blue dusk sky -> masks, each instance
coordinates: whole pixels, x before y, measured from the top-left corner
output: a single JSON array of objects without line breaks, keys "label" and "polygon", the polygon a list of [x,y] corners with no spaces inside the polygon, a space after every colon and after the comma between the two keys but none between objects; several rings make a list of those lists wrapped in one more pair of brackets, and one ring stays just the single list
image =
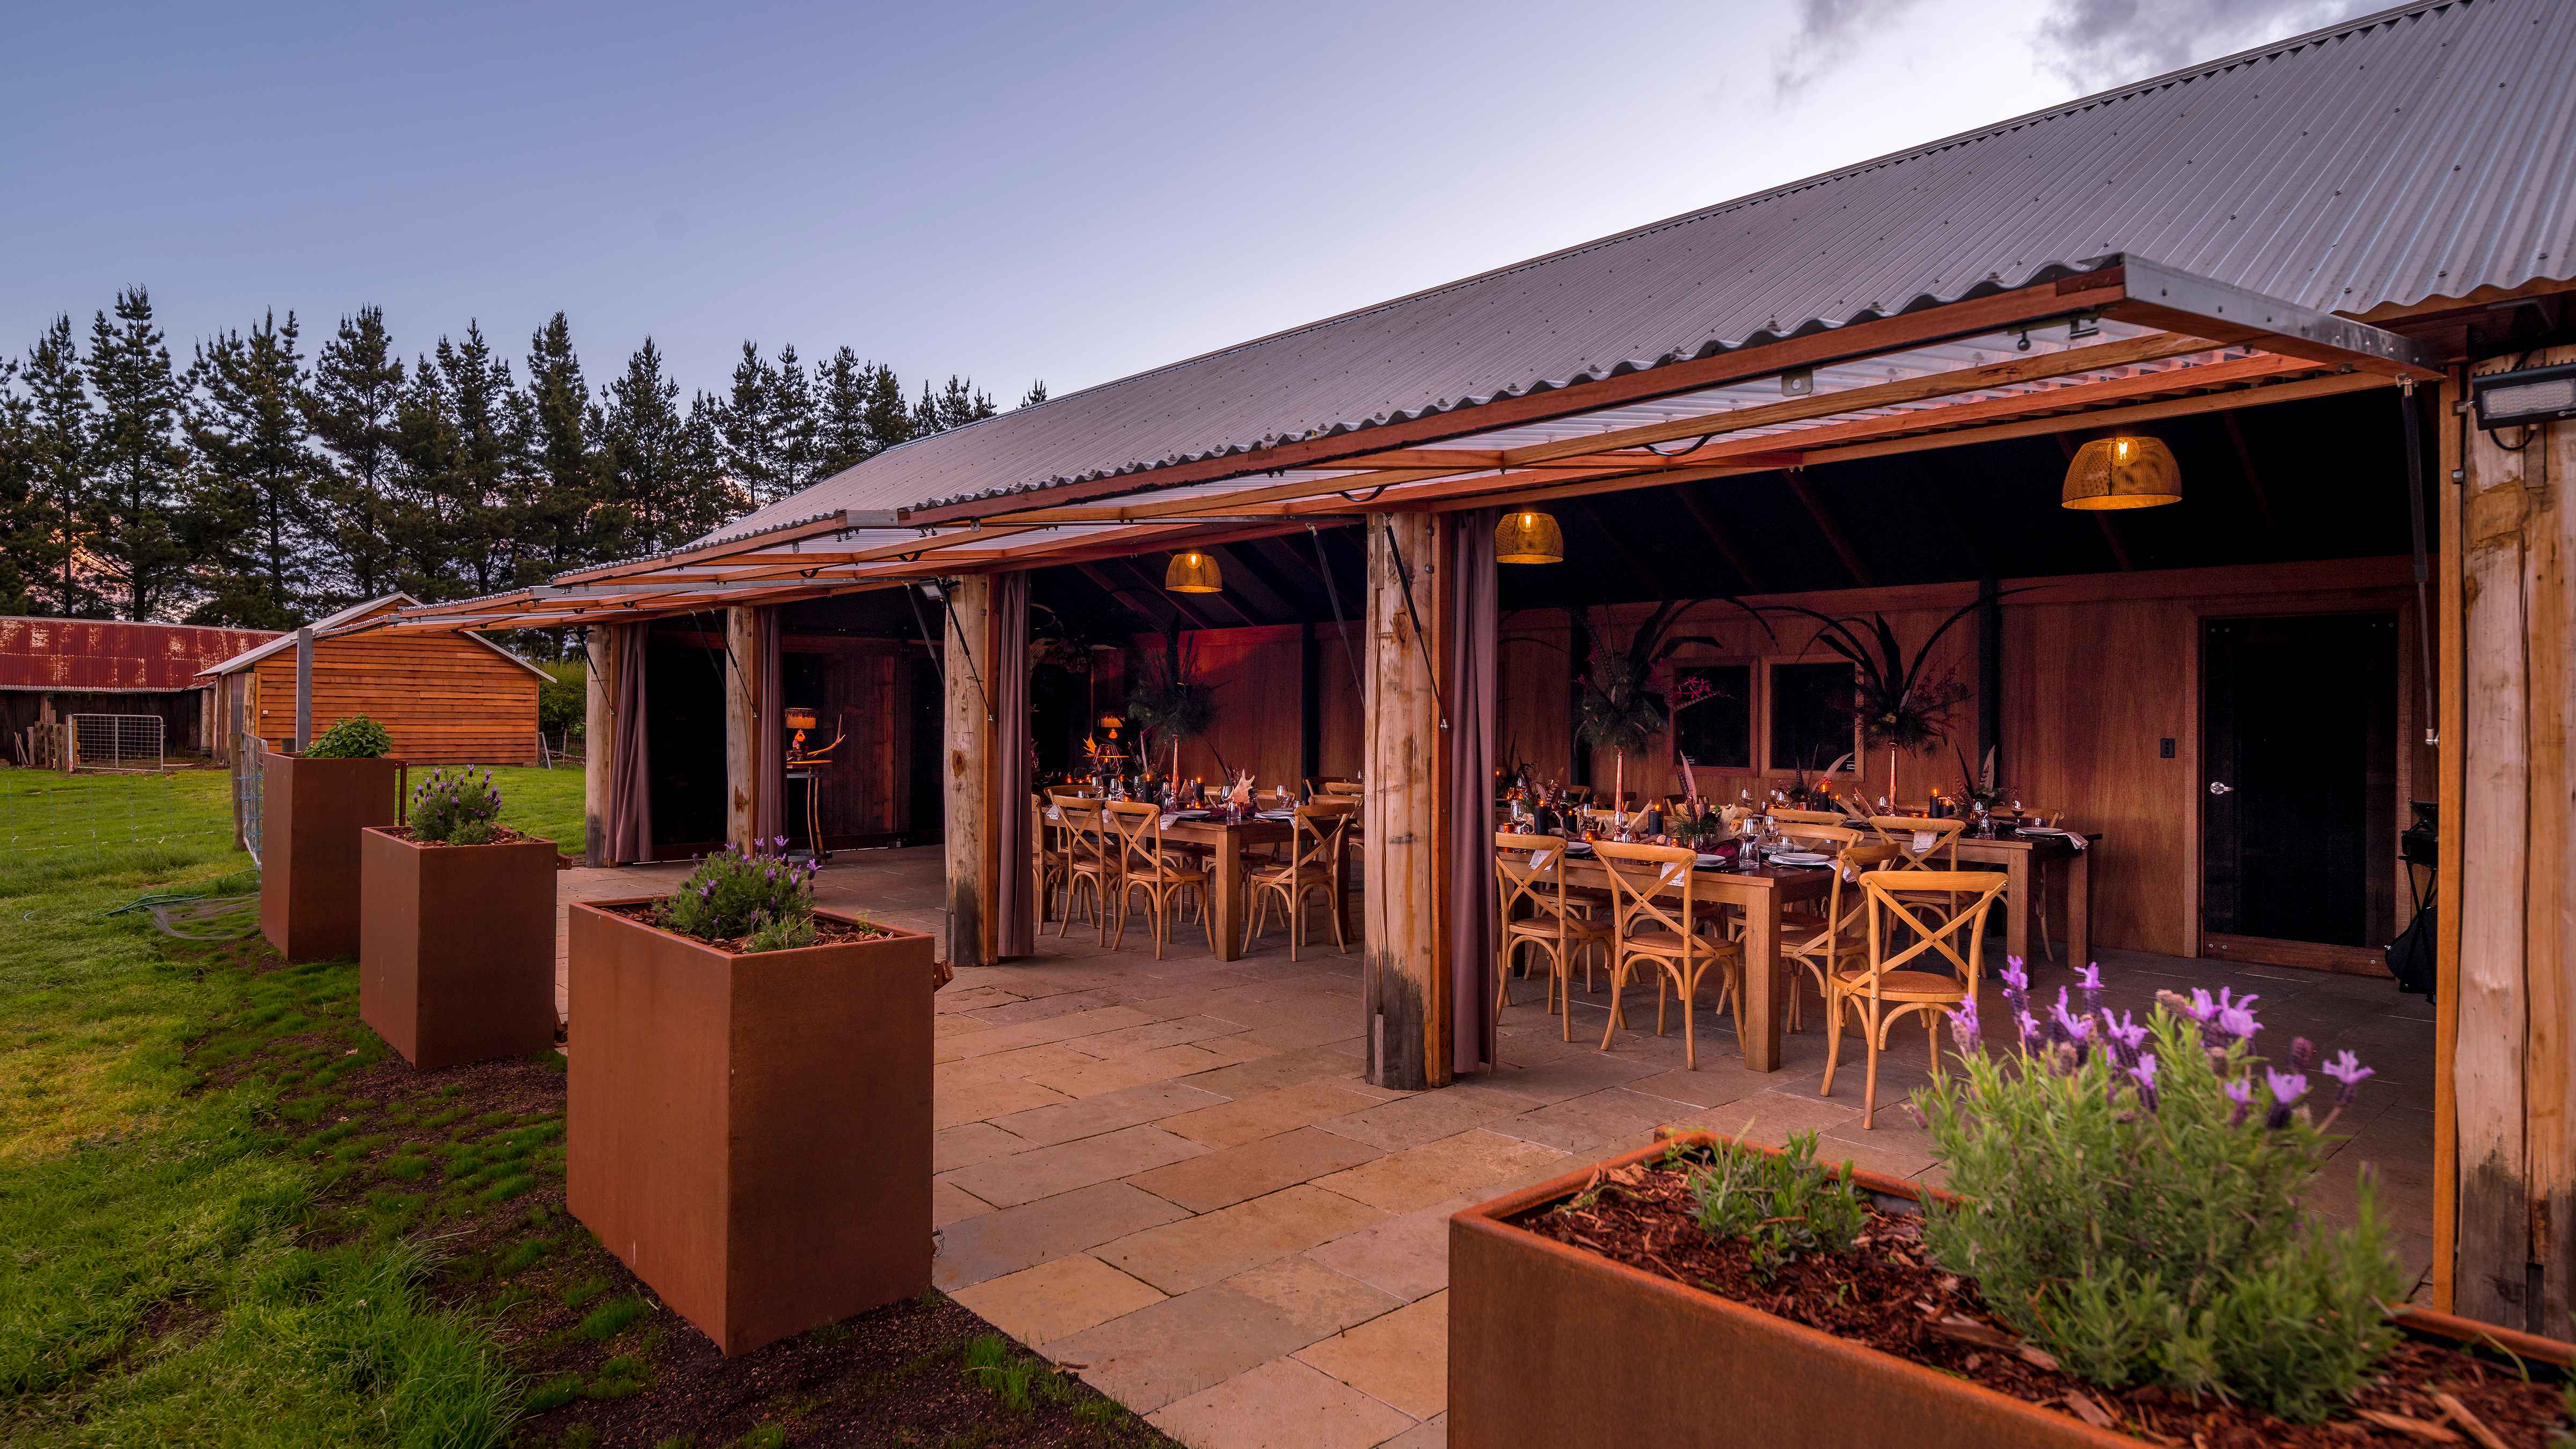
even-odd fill
[{"label": "blue dusk sky", "polygon": [[565,310],[595,387],[650,333],[686,390],[720,390],[744,338],[816,358],[845,343],[906,377],[968,373],[1006,406],[1040,376],[1057,394],[1991,121],[2371,8],[2354,0],[1746,0],[1692,4],[953,4],[949,5],[237,3],[14,5],[0,24],[0,355],[17,356],[58,312],[85,323],[121,286],[148,285],[180,361],[199,336],[294,309],[312,346],[351,308],[376,303],[407,354],[475,320],[512,357],[553,310]]}]

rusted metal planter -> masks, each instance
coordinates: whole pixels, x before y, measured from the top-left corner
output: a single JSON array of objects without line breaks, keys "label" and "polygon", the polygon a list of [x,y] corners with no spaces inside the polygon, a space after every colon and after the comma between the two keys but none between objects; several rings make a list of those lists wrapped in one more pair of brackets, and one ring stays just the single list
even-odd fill
[{"label": "rusted metal planter", "polygon": [[[2004,1445],[2135,1449],[2142,1441],[1727,1299],[1530,1233],[1507,1220],[1582,1191],[1592,1168],[1454,1214],[1450,1234],[1448,1443],[1455,1449],[1571,1449],[1618,1445],[1760,1446],[1764,1449],[1845,1449],[1860,1443],[1901,1442],[1911,1449],[1960,1449]],[[2483,1339],[2537,1361],[2567,1365],[2571,1346],[2419,1309],[2394,1315],[2407,1331],[2460,1344]],[[1860,1170],[1854,1178],[1885,1205],[1921,1201],[1916,1184]],[[1662,1155],[1661,1143],[1599,1165],[1616,1168]],[[1720,1140],[1708,1133],[1679,1134],[1685,1146]]]},{"label": "rusted metal planter", "polygon": [[557,855],[553,842],[535,839],[480,845],[420,844],[382,828],[368,828],[361,835],[361,1019],[415,1066],[430,1069],[542,1052],[553,1046],[556,1023],[554,953]]},{"label": "rusted metal planter", "polygon": [[356,957],[361,947],[361,832],[370,827],[396,825],[403,761],[391,758],[314,758],[275,751],[265,758],[262,783],[261,932],[288,962]]},{"label": "rusted metal planter", "polygon": [[[931,1105],[934,967],[932,938],[868,922],[889,934],[871,940],[741,956],[610,913],[629,901],[572,904],[569,925],[568,1208],[670,1305],[731,1355],[928,1290],[931,1271]],[[817,919],[858,922],[829,911]]]}]

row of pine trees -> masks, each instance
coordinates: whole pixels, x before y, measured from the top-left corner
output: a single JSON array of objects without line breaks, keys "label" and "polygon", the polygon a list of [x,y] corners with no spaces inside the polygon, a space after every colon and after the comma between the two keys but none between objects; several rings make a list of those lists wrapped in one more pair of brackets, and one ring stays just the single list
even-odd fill
[{"label": "row of pine trees", "polygon": [[[95,316],[84,338],[63,315],[18,359],[0,359],[0,614],[118,617],[282,629],[397,589],[431,602],[535,583],[568,568],[668,549],[896,444],[995,414],[993,400],[958,376],[909,400],[895,371],[843,347],[812,368],[790,345],[769,356],[747,341],[726,396],[700,391],[687,402],[649,337],[605,387],[590,386],[561,312],[531,336],[521,371],[473,325],[406,361],[376,308],[361,308],[311,350],[294,314],[218,334],[178,365],[140,287]],[[1039,383],[1021,405],[1045,400]]]}]

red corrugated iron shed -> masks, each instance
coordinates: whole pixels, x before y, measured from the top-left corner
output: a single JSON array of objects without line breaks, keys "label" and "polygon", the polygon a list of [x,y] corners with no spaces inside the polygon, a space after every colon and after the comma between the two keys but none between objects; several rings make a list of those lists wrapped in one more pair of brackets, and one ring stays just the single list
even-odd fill
[{"label": "red corrugated iron shed", "polygon": [[0,616],[0,689],[88,692],[181,691],[201,687],[199,671],[280,636],[273,631],[122,621]]}]

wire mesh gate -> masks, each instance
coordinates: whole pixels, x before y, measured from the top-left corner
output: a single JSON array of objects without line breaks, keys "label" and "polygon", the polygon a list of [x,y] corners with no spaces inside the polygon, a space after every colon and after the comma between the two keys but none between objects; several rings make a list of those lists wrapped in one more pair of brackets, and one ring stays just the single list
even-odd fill
[{"label": "wire mesh gate", "polygon": [[165,768],[164,721],[156,715],[74,713],[68,717],[69,752],[65,767],[74,771],[159,772]]}]

